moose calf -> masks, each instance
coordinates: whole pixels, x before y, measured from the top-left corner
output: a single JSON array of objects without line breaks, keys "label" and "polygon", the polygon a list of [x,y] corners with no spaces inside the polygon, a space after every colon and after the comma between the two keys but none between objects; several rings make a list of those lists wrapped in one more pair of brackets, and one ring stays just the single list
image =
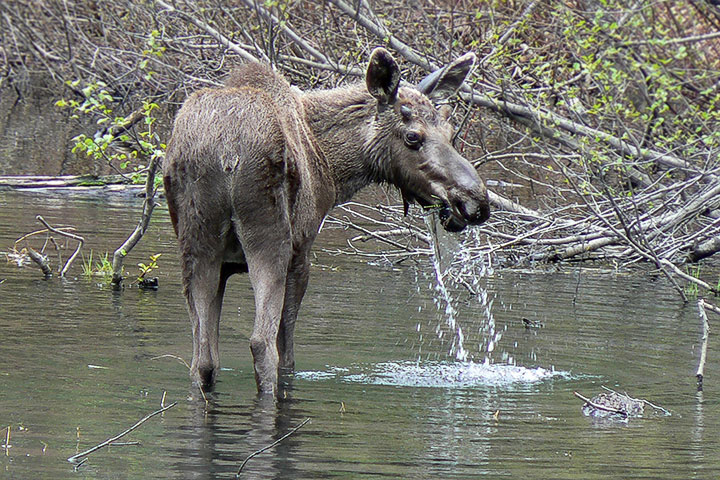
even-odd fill
[{"label": "moose calf", "polygon": [[202,388],[212,387],[219,369],[218,330],[224,290],[228,277],[235,273],[249,272],[256,305],[255,322],[250,341],[258,390],[263,393],[275,393],[279,368],[294,368],[293,334],[299,309],[309,278],[309,251],[325,215],[334,206],[349,200],[357,190],[373,182],[386,182],[399,188],[406,206],[413,201],[425,208],[438,207],[443,227],[452,232],[486,221],[490,212],[486,190],[474,167],[452,147],[448,108],[434,105],[455,94],[476,62],[471,52],[433,73],[416,86],[401,85],[398,64],[384,48],[377,48],[370,56],[364,82],[335,89],[300,92],[266,65],[249,62],[232,74],[224,88],[199,90],[187,99],[177,115],[164,164],[164,182],[170,217],[179,242],[183,285],[192,326],[193,344],[191,376]]}]

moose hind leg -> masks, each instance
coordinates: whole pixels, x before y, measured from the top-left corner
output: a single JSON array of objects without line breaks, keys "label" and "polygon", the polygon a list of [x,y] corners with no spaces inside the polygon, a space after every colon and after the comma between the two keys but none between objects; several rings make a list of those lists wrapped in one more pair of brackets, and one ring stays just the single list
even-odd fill
[{"label": "moose hind leg", "polygon": [[307,253],[309,246],[300,253],[296,253],[292,260],[288,273],[286,282],[284,306],[277,340],[277,344],[280,360],[280,367],[287,370],[294,370],[294,331],[299,309],[308,284],[309,274],[309,259]]},{"label": "moose hind leg", "polygon": [[192,329],[193,341],[193,356],[190,371],[191,378],[203,389],[211,389],[215,382],[220,363],[219,358],[219,324],[226,279],[221,274],[220,264],[212,262],[197,262],[194,267],[192,275],[187,280],[185,290]]}]

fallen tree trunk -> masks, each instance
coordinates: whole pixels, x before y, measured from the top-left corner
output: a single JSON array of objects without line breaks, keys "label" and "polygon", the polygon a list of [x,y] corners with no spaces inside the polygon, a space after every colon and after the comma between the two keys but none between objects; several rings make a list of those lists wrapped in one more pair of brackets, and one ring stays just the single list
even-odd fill
[{"label": "fallen tree trunk", "polygon": [[[122,175],[109,175],[105,176],[83,175],[53,176],[30,176],[0,176],[0,187],[5,187],[21,189],[30,188],[63,188],[86,187],[99,187],[111,185],[125,185],[132,186],[132,180]],[[143,185],[138,185],[139,189]]]}]

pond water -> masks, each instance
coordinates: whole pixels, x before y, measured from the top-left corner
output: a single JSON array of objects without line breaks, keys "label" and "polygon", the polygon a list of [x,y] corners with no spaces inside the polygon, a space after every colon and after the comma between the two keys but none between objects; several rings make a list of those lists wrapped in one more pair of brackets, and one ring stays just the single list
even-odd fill
[{"label": "pond water", "polygon": [[[442,337],[445,308],[437,297],[431,265],[376,266],[359,257],[328,255],[321,248],[344,243],[342,231],[323,231],[316,245],[310,283],[296,333],[297,373],[284,381],[285,400],[278,402],[256,395],[248,342],[252,321],[252,293],[246,277],[231,278],[220,328],[222,371],[207,408],[190,384],[186,367],[168,354],[190,360],[191,337],[179,280],[175,241],[165,208],[157,208],[149,233],[127,261],[128,269],[159,252],[159,291],[113,290],[82,276],[80,260],[67,279],[42,280],[39,270],[0,262],[0,444],[5,444],[7,425],[10,429],[10,448],[0,447],[0,479],[233,478],[243,460],[309,418],[310,422],[284,441],[248,461],[241,478],[311,479],[332,478],[532,478],[555,479],[635,478],[718,478],[720,474],[720,414],[717,341],[711,335],[704,392],[697,393],[694,374],[699,354],[700,326],[695,305],[683,305],[663,280],[653,276],[596,274],[571,270],[553,274],[497,271],[479,284],[486,287],[496,331],[503,332],[486,364],[487,317],[482,304],[465,291],[450,291],[456,302],[455,320],[464,332],[465,363],[450,353],[452,331]],[[16,238],[38,228],[34,215],[41,214],[53,224],[72,224],[87,240],[83,252],[97,255],[114,248],[134,226],[141,202],[127,195],[1,191],[0,196],[0,250],[8,251]],[[584,416],[574,391],[593,397],[606,386],[667,408],[672,415],[650,414],[625,422],[602,423]],[[95,452],[76,472],[66,458],[116,435],[159,408],[164,391],[167,403],[179,402],[122,439],[141,444],[109,447]],[[542,324],[542,328],[524,329],[523,317]]]}]

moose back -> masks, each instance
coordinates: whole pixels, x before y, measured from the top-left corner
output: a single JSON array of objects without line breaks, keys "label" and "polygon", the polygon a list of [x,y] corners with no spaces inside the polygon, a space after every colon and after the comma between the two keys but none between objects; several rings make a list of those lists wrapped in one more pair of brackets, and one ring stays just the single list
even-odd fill
[{"label": "moose back", "polygon": [[324,217],[332,207],[349,200],[357,190],[373,182],[386,182],[399,188],[406,206],[413,201],[425,208],[439,208],[442,225],[449,231],[460,231],[468,225],[480,224],[490,216],[486,190],[474,167],[452,147],[448,107],[436,108],[435,104],[455,94],[474,65],[476,56],[470,52],[425,78],[418,86],[400,85],[400,70],[388,51],[378,47],[370,56],[364,82],[336,89],[300,92],[265,64],[248,63],[233,73],[223,88],[201,90],[190,96],[178,113],[164,164],[164,183],[169,210],[180,248],[183,287],[192,327],[193,353],[190,376],[203,388],[213,387],[219,367],[218,336],[220,314],[226,281],[234,273],[248,272],[253,289],[256,309],[254,327],[250,340],[258,391],[275,393],[279,369],[294,368],[293,332],[309,274],[309,251]]}]

